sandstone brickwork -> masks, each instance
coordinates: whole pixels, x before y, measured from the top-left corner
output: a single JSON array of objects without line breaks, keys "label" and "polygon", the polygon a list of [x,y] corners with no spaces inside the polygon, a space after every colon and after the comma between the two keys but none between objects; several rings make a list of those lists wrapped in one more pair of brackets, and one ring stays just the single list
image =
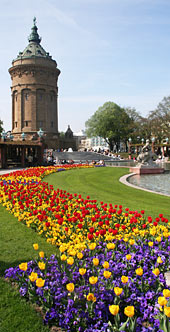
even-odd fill
[{"label": "sandstone brickwork", "polygon": [[44,50],[40,44],[40,39],[37,30],[36,22],[34,19],[34,24],[32,28],[32,32],[29,38],[29,43],[23,52],[20,52],[17,58],[12,62],[12,66],[9,70],[12,81],[11,93],[12,91],[12,133],[15,139],[19,139],[22,133],[26,134],[27,139],[33,139],[36,135],[40,128],[44,131],[44,136],[46,140],[51,141],[54,137],[56,147],[57,146],[58,136],[58,109],[57,105],[58,95],[58,78],[60,71],[57,67],[56,61]]}]

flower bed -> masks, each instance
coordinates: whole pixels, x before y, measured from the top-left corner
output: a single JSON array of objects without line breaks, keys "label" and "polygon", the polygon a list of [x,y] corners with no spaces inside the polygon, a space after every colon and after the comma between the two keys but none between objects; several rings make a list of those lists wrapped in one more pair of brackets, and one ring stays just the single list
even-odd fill
[{"label": "flower bed", "polygon": [[[30,169],[1,177],[0,188],[0,202],[22,222],[47,238],[48,242],[58,246],[59,254],[48,258],[44,258],[44,253],[40,251],[38,260],[21,264],[15,268],[11,268],[6,271],[6,276],[15,280],[19,283],[21,295],[42,306],[45,313],[45,323],[55,324],[67,331],[137,331],[160,331],[159,326],[166,332],[165,328],[169,323],[169,314],[168,300],[170,296],[170,291],[166,284],[164,274],[169,265],[169,256],[168,251],[170,247],[169,221],[161,213],[154,221],[150,216],[146,219],[143,212],[131,211],[127,208],[123,211],[122,206],[100,203],[87,197],[85,200],[81,195],[71,194],[61,190],[54,190],[53,187],[42,181],[43,176],[62,169],[54,167]],[[161,315],[160,308],[164,308]],[[34,249],[38,249],[37,244]]]}]

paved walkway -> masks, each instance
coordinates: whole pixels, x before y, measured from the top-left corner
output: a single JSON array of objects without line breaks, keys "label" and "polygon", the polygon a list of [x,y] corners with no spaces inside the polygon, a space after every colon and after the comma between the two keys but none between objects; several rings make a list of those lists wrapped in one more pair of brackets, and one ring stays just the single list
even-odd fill
[{"label": "paved walkway", "polygon": [[75,162],[84,161],[89,161],[96,160],[94,161],[105,160],[113,160],[113,158],[109,156],[98,153],[92,152],[86,151],[88,152],[81,152],[77,151],[69,152],[60,152],[54,151],[53,154],[54,158],[58,158],[58,160],[74,160]]},{"label": "paved walkway", "polygon": [[14,169],[0,169],[0,175],[11,173],[17,171],[24,169],[22,168],[16,168]]}]

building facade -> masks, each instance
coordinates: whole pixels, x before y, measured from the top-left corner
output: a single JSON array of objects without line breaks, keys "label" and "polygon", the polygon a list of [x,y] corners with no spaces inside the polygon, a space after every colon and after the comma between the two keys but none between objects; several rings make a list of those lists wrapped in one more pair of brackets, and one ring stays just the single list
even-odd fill
[{"label": "building facade", "polygon": [[41,40],[37,31],[36,20],[34,17],[32,31],[29,37],[29,43],[22,53],[20,51],[17,57],[12,63],[12,67],[8,69],[11,76],[12,84],[11,90],[12,94],[12,135],[14,136],[14,140],[20,139],[22,133],[26,134],[26,139],[31,140],[37,137],[37,133],[41,127],[44,133],[44,138],[48,145],[52,145],[57,146],[58,138],[58,77],[60,75],[60,71],[57,67],[56,61],[52,59],[48,52],[46,52],[40,44]]},{"label": "building facade", "polygon": [[92,149],[98,151],[100,148],[100,150],[104,150],[109,149],[109,146],[104,139],[104,138],[97,136],[95,137],[82,139],[81,142],[81,148],[84,149]]}]

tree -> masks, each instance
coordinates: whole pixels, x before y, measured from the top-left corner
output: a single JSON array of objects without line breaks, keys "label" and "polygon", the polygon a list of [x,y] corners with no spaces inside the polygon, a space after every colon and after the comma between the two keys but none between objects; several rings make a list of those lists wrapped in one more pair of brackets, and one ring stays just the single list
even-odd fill
[{"label": "tree", "polygon": [[166,97],[164,97],[162,101],[158,104],[157,109],[151,112],[150,113],[148,119],[150,120],[151,124],[152,137],[153,136],[155,136],[159,142],[160,144],[167,136],[170,140],[170,96]]},{"label": "tree", "polygon": [[60,136],[60,138],[65,138],[65,134],[62,130],[59,134]]},{"label": "tree", "polygon": [[0,121],[0,135],[2,133],[3,129],[2,124],[3,126],[3,121],[1,119]]},{"label": "tree", "polygon": [[130,127],[132,121],[133,121],[127,113],[125,109],[116,104],[112,102],[106,102],[103,106],[98,108],[98,109],[86,123],[85,122],[87,136],[91,137],[94,136],[98,136],[103,137],[108,144],[109,144],[110,150],[113,150],[114,145],[116,145],[116,149],[118,152],[120,145],[120,141],[126,142],[129,136],[131,130]]}]

